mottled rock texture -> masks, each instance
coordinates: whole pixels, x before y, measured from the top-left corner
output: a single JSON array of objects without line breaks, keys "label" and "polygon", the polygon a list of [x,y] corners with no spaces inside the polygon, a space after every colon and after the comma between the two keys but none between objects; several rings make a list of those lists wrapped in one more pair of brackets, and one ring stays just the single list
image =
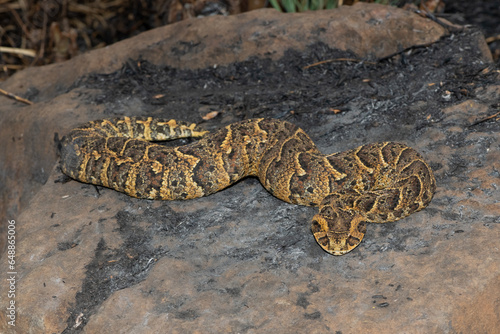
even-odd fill
[{"label": "mottled rock texture", "polygon": [[[276,60],[284,55],[286,50],[306,50],[310,44],[321,43],[335,49],[352,51],[360,58],[370,57],[381,58],[411,46],[431,43],[439,39],[445,32],[444,28],[412,13],[381,6],[356,6],[330,11],[285,15],[269,9],[255,11],[240,15],[225,17],[218,16],[189,20],[150,31],[108,47],[85,54],[66,62],[43,67],[30,68],[15,75],[12,79],[2,83],[2,89],[38,102],[32,108],[4,98],[0,109],[2,116],[0,136],[8,140],[9,145],[0,146],[0,156],[7,158],[0,160],[0,181],[4,190],[0,203],[0,217],[12,216],[20,212],[32,196],[46,180],[55,160],[55,151],[52,144],[54,132],[63,132],[80,122],[94,119],[102,101],[107,101],[106,96],[100,95],[101,102],[91,110],[82,110],[81,95],[82,86],[77,83],[80,78],[91,73],[111,73],[121,68],[127,61],[139,58],[160,66],[170,66],[174,68],[195,69],[226,65],[256,57]],[[136,105],[135,113],[139,112],[140,105]]]},{"label": "mottled rock texture", "polygon": [[[367,333],[493,333],[500,325],[500,248],[500,123],[493,116],[500,94],[500,82],[481,35],[474,30],[443,26],[415,14],[390,7],[365,4],[338,10],[290,15],[264,10],[231,17],[213,17],[188,21],[158,29],[60,64],[24,71],[2,84],[2,88],[34,100],[35,105],[27,107],[6,99],[1,107],[0,138],[10,144],[1,147],[5,207],[2,214],[16,221],[16,292],[17,320],[15,329],[6,325],[7,285],[3,276],[0,288],[0,332],[5,333]],[[204,123],[207,130],[253,116],[284,118],[304,128],[325,154],[347,149],[369,142],[388,140],[403,142],[421,151],[435,171],[438,187],[434,200],[428,208],[397,223],[370,225],[363,244],[347,256],[335,257],[323,252],[311,235],[309,224],[317,209],[290,205],[270,196],[256,179],[247,179],[215,195],[195,200],[165,202],[134,199],[113,191],[72,181],[64,183],[56,162],[57,138],[82,121],[118,115],[153,115],[201,122],[201,116],[215,109],[220,115]],[[327,60],[322,64],[304,69],[307,65]]]}]

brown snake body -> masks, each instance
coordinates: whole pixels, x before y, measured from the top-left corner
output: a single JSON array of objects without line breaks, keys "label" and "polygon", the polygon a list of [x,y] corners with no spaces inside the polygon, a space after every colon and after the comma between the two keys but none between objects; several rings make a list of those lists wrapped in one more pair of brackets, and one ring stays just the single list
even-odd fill
[{"label": "brown snake body", "polygon": [[[432,170],[415,150],[400,143],[386,142],[364,145],[352,150],[323,156],[304,130],[288,122],[274,119],[251,119],[232,124],[208,134],[194,124],[148,117],[124,117],[90,122],[75,129],[62,139],[61,164],[64,173],[79,181],[105,186],[138,198],[169,200],[191,199],[209,195],[225,188],[246,176],[256,176],[267,190],[278,198],[289,203],[319,207],[319,212],[312,219],[312,231],[319,245],[326,251],[335,255],[342,255],[352,250],[361,242],[366,230],[366,222],[384,223],[398,220],[426,207],[433,197],[436,185]],[[152,142],[186,137],[203,137],[194,143],[176,147],[166,147]]]}]

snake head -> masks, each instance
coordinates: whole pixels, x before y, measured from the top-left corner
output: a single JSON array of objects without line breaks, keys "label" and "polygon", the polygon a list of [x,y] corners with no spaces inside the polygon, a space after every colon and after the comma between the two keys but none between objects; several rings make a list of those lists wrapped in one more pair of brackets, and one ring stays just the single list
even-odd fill
[{"label": "snake head", "polygon": [[352,210],[348,210],[339,208],[335,208],[330,205],[320,206],[320,212],[313,217],[311,229],[316,240],[321,247],[327,252],[333,255],[343,255],[349,252],[358,246],[362,240],[366,231],[366,222],[363,216]]}]

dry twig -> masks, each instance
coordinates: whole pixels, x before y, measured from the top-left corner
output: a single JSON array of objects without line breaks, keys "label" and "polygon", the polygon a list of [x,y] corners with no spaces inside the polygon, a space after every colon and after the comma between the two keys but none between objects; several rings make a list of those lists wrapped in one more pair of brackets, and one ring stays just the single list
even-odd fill
[{"label": "dry twig", "polygon": [[2,89],[0,89],[0,93],[5,95],[6,96],[15,100],[32,106],[33,102],[18,96],[14,94],[8,92]]},{"label": "dry twig", "polygon": [[482,123],[488,120],[492,119],[496,117],[500,117],[500,112],[498,112],[494,114],[484,118],[477,121],[476,121],[470,125],[469,126],[469,127],[474,126],[478,124]]},{"label": "dry twig", "polygon": [[0,46],[0,52],[5,53],[17,54],[32,57],[36,57],[36,51],[31,49],[26,49],[16,48],[10,47]]},{"label": "dry twig", "polygon": [[366,61],[350,58],[338,58],[336,59],[331,59],[325,60],[315,63],[308,65],[303,67],[303,69],[307,69],[313,67],[327,63],[335,62],[338,61],[357,62],[362,62],[367,64],[371,64],[373,65],[377,63],[373,62]]}]

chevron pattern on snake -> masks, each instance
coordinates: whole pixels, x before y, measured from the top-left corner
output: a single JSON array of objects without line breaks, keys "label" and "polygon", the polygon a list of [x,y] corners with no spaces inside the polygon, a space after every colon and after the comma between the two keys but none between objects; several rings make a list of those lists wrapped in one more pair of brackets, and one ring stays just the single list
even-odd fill
[{"label": "chevron pattern on snake", "polygon": [[[235,123],[210,133],[193,124],[172,120],[143,117],[121,117],[90,122],[73,130],[61,140],[61,166],[64,173],[79,181],[108,187],[138,198],[169,200],[185,200],[210,195],[227,187],[244,177],[255,176],[270,193],[288,203],[319,207],[319,211],[312,219],[312,232],[319,245],[326,251],[334,255],[342,255],[357,247],[364,237],[367,222],[380,223],[396,221],[426,207],[432,199],[436,186],[432,170],[419,153],[404,144],[389,142],[367,144],[351,150],[327,155],[322,154],[304,131],[291,123],[275,119],[250,119]],[[184,146],[167,147],[153,142],[186,137],[202,137],[197,141]]]}]

